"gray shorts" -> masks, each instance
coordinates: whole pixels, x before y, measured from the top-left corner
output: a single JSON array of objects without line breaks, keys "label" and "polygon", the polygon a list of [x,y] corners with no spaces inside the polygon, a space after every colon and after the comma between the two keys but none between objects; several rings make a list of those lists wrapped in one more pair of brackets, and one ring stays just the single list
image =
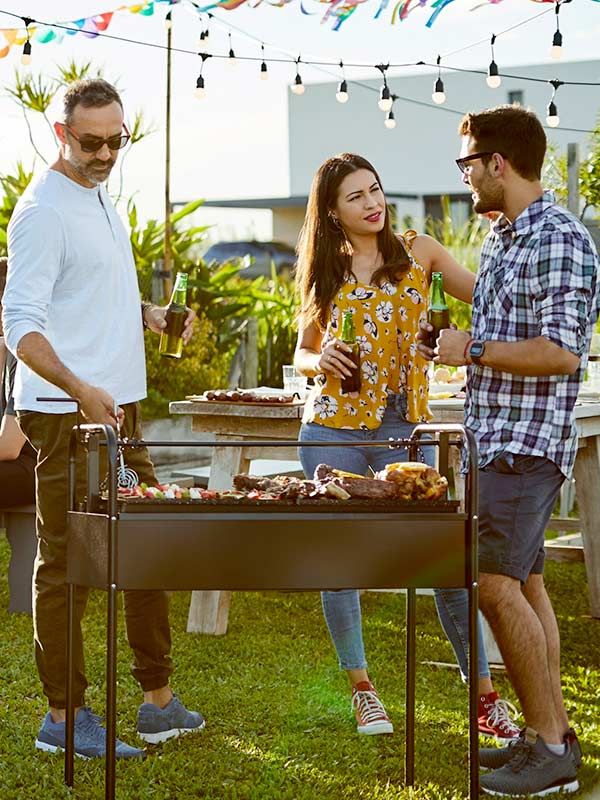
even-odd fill
[{"label": "gray shorts", "polygon": [[544,565],[544,534],[557,499],[564,477],[554,462],[542,457],[515,454],[504,452],[485,467],[479,470],[479,567],[481,572],[506,575],[525,582],[530,574],[542,574]]}]

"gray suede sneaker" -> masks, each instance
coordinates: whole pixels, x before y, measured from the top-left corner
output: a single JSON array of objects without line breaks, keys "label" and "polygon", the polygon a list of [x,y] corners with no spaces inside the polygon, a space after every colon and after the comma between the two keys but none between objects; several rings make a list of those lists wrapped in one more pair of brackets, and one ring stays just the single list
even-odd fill
[{"label": "gray suede sneaker", "polygon": [[[83,759],[102,758],[106,756],[106,730],[100,723],[100,718],[93,713],[89,707],[81,707],[75,716],[74,733],[74,743],[75,755]],[[52,753],[65,750],[66,734],[66,722],[54,723],[49,711],[44,719],[35,743],[36,749]],[[116,744],[116,757],[122,759],[140,759],[145,757],[144,751],[138,748],[132,747],[117,739]]]},{"label": "gray suede sneaker", "polygon": [[163,710],[153,704],[145,703],[140,706],[138,713],[138,732],[141,738],[150,744],[158,744],[184,733],[202,730],[205,726],[205,720],[199,712],[188,711],[174,694],[172,700]]},{"label": "gray suede sneaker", "polygon": [[559,792],[568,793],[578,791],[579,785],[576,776],[577,772],[570,744],[567,741],[565,755],[555,756],[546,746],[542,738],[532,728],[527,728],[524,737],[517,742],[513,749],[514,755],[507,764],[481,777],[481,787],[486,793],[501,796],[525,796],[540,797]]}]

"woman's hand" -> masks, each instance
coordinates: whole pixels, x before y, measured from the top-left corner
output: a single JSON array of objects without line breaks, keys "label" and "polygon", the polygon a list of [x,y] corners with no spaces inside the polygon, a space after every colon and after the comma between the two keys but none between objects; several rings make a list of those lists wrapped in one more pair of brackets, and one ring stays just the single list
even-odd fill
[{"label": "woman's hand", "polygon": [[352,371],[356,369],[356,365],[348,354],[352,352],[352,348],[347,345],[340,340],[335,339],[328,343],[322,352],[317,363],[317,368],[320,373],[330,373],[340,379],[351,376]]}]

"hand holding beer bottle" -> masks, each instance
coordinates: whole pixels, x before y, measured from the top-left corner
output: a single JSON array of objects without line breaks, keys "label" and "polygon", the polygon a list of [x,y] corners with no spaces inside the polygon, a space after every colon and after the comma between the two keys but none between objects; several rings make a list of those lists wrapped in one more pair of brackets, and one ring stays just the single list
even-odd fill
[{"label": "hand holding beer bottle", "polygon": [[428,322],[433,328],[426,343],[431,349],[435,349],[437,340],[440,334],[441,330],[450,328],[450,322],[449,309],[445,297],[443,286],[442,272],[433,272],[430,293],[430,299],[428,313]]},{"label": "hand holding beer bottle", "polygon": [[350,375],[341,379],[341,393],[347,394],[360,392],[361,386],[360,357],[360,348],[356,336],[354,325],[353,315],[351,311],[345,311],[343,317],[341,339],[344,344],[352,350],[346,354],[353,362],[355,366]]},{"label": "hand holding beer bottle", "polygon": [[165,316],[166,326],[161,333],[159,348],[160,355],[172,358],[180,358],[183,350],[183,340],[182,336],[188,314],[186,305],[187,297],[187,273],[178,272],[169,304]]}]

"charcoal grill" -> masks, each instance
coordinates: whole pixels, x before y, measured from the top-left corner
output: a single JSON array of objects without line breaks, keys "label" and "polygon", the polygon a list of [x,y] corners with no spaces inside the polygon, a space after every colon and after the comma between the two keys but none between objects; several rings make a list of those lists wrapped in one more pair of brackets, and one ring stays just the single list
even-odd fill
[{"label": "charcoal grill", "polygon": [[[170,442],[118,441],[110,426],[78,425],[73,430],[70,449],[67,576],[68,592],[67,705],[65,783],[73,787],[74,773],[73,638],[75,586],[94,587],[108,591],[107,632],[107,694],[106,701],[107,745],[105,798],[115,798],[117,590],[308,590],[358,588],[407,588],[405,784],[414,785],[416,588],[466,588],[469,595],[469,798],[478,798],[477,665],[477,486],[476,447],[472,435],[461,425],[418,425],[409,440],[397,440],[398,447],[408,447],[411,459],[416,459],[417,447],[439,447],[440,472],[447,475],[449,447],[466,447],[470,463],[462,509],[455,500],[396,502],[354,500],[248,501],[199,501],[195,502],[119,500],[117,493],[118,447],[174,445]],[[86,447],[87,497],[85,509],[76,507],[76,447]],[[109,476],[107,498],[100,496],[99,448],[107,448]],[[282,441],[269,446],[291,447],[298,442]],[[302,442],[302,446],[331,446],[322,442]],[[368,446],[390,446],[389,442],[369,442]],[[261,446],[263,442],[243,442],[243,446]],[[220,445],[240,448],[240,441]],[[193,446],[211,446],[212,442],[196,442]],[[362,547],[367,534],[370,547]]]}]

